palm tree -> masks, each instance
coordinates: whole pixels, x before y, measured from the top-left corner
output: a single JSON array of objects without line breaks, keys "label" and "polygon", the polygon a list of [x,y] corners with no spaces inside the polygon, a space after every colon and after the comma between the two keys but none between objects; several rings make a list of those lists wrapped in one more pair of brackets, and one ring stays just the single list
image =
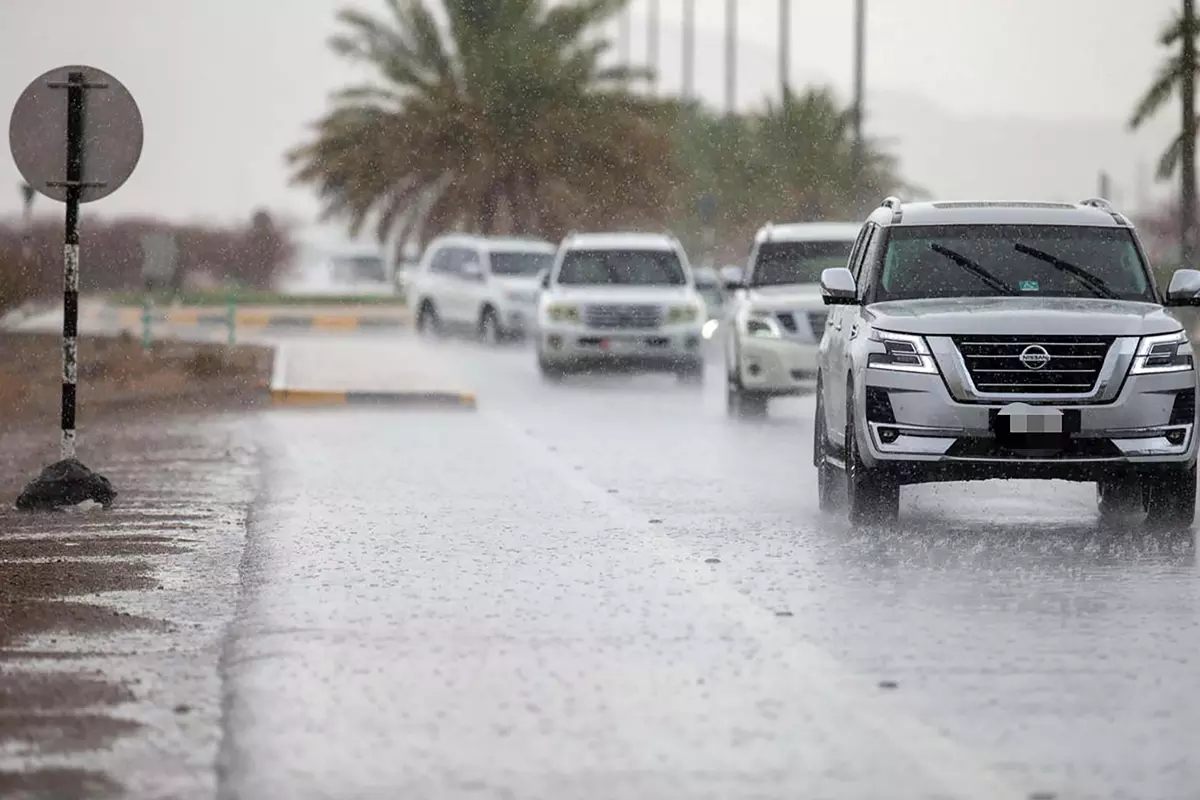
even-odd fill
[{"label": "palm tree", "polygon": [[1171,20],[1159,36],[1159,43],[1165,47],[1179,47],[1179,52],[1167,60],[1146,93],[1137,105],[1129,122],[1131,129],[1137,129],[1163,108],[1177,89],[1181,98],[1182,123],[1180,133],[1160,158],[1157,172],[1159,179],[1168,179],[1181,170],[1180,218],[1181,260],[1187,266],[1193,265],[1196,245],[1193,233],[1196,219],[1197,195],[1195,152],[1198,123],[1195,108],[1195,77],[1197,72],[1196,37],[1200,30],[1194,13],[1193,0],[1183,0],[1182,13]]},{"label": "palm tree", "polygon": [[489,234],[506,232],[558,238],[571,226],[656,219],[662,212],[674,176],[667,123],[673,112],[669,104],[633,95],[624,88],[634,71],[601,66],[610,42],[587,37],[601,23],[623,8],[627,0],[578,0],[550,5],[546,0],[441,0],[449,25],[441,30],[430,4],[421,0],[388,0],[386,19],[347,9],[337,15],[344,31],[330,41],[335,53],[375,69],[377,82],[336,93],[332,109],[316,125],[312,140],[288,154],[296,182],[315,186],[324,204],[324,218],[346,218],[355,236],[373,216],[380,241],[396,234],[399,247],[410,241],[420,244],[442,230],[463,229]]}]

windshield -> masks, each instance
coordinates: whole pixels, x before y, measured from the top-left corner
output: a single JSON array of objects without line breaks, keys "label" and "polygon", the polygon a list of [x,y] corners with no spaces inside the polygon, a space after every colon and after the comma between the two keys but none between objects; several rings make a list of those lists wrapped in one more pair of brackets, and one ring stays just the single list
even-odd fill
[{"label": "windshield", "polygon": [[674,252],[663,250],[575,250],[565,253],[556,281],[564,285],[661,285],[681,286],[687,283],[685,272],[679,258]]},{"label": "windshield", "polygon": [[818,283],[822,272],[829,267],[846,267],[854,242],[836,240],[831,241],[778,242],[761,244],[750,282],[750,286],[768,286],[794,284]]},{"label": "windshield", "polygon": [[552,263],[555,256],[551,253],[522,251],[508,251],[504,252],[491,252],[490,257],[492,274],[499,276],[535,276],[543,269],[549,267]]},{"label": "windshield", "polygon": [[961,225],[897,227],[889,232],[881,273],[875,285],[874,301],[952,297],[1037,296],[1117,299],[1156,302],[1143,260],[1129,231],[1122,228],[1070,226]]}]

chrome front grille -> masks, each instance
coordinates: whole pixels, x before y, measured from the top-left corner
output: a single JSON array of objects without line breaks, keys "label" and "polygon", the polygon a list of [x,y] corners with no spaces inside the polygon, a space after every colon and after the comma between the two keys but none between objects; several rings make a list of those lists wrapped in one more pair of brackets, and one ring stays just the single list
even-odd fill
[{"label": "chrome front grille", "polygon": [[953,338],[977,391],[983,393],[1026,394],[1087,394],[1093,390],[1114,337],[1080,336],[958,336]]},{"label": "chrome front grille", "polygon": [[828,313],[824,311],[810,311],[807,315],[811,331],[815,339],[820,340],[823,338],[828,317]]},{"label": "chrome front grille", "polygon": [[797,334],[806,326],[818,341],[823,337],[827,315],[826,311],[800,311],[788,312],[776,312],[776,317],[785,332],[791,334]]},{"label": "chrome front grille", "polygon": [[615,304],[611,305],[587,305],[584,310],[584,321],[587,326],[600,329],[652,329],[661,326],[663,318],[663,308],[656,305]]}]

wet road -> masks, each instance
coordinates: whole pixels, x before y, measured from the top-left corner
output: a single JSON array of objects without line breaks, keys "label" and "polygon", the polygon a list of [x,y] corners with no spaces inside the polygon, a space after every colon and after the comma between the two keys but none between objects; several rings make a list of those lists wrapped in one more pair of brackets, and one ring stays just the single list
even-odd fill
[{"label": "wet road", "polygon": [[[809,448],[811,401],[781,401],[763,423],[726,420],[716,366],[702,391],[654,376],[541,383],[529,352],[443,343],[441,351],[473,384],[481,403],[477,413],[402,410],[277,411],[263,417],[267,496],[253,519],[243,563],[243,604],[226,649],[224,735],[220,768],[222,797],[601,798],[1195,798],[1200,781],[1200,704],[1195,691],[1200,652],[1200,595],[1193,539],[1099,530],[1091,485],[983,484],[905,489],[901,525],[887,531],[858,531],[817,511]],[[356,345],[386,349],[385,337]]]}]

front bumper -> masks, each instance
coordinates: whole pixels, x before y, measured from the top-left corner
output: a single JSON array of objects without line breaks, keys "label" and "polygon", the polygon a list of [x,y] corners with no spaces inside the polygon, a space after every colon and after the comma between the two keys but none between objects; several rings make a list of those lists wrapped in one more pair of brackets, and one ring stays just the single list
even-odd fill
[{"label": "front bumper", "polygon": [[798,342],[787,338],[773,339],[739,334],[737,349],[739,353],[737,376],[743,388],[753,392],[774,395],[797,394],[811,389],[815,384],[819,355],[819,343]]},{"label": "front bumper", "polygon": [[605,330],[576,326],[542,327],[537,334],[538,357],[545,363],[580,365],[606,365],[669,369],[695,365],[702,362],[704,357],[702,326],[698,325],[668,326],[652,330]]},{"label": "front bumper", "polygon": [[1190,466],[1196,459],[1196,372],[1128,376],[1113,401],[1086,405],[1063,398],[1019,399],[1030,404],[1051,406],[1062,411],[1069,432],[1049,451],[1016,450],[997,434],[995,417],[1006,402],[963,403],[952,397],[941,375],[914,374],[867,368],[855,400],[859,450],[866,465],[890,470],[903,482],[1005,478],[1049,478],[1090,481],[1130,472],[1149,472]]}]

